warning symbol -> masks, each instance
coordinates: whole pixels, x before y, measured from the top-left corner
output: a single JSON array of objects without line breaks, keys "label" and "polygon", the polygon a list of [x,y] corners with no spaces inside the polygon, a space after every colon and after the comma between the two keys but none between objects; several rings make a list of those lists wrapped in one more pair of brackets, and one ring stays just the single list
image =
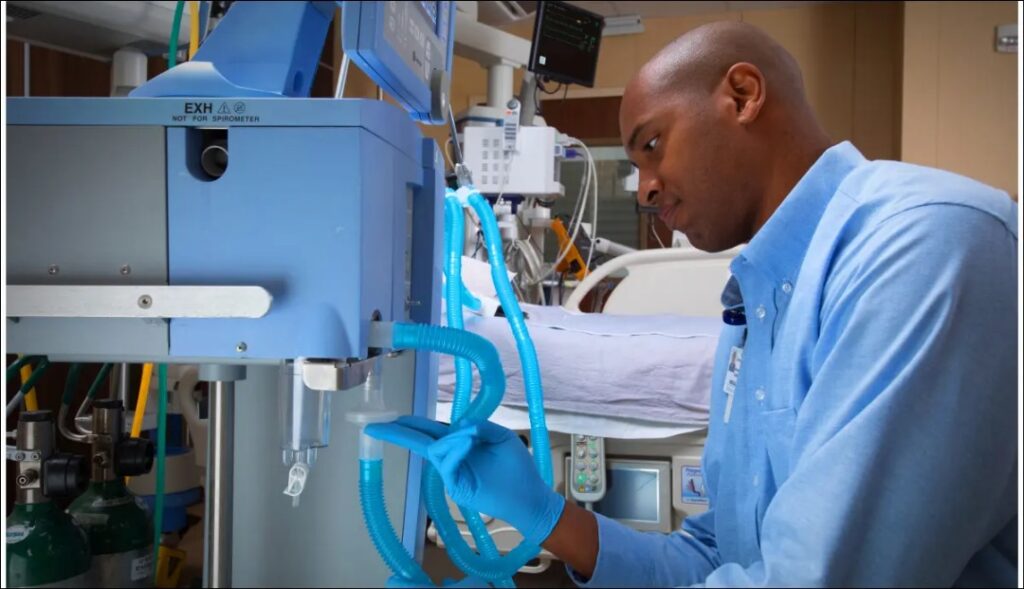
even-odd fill
[{"label": "warning symbol", "polygon": [[218,114],[230,114],[231,112],[229,107],[227,103],[225,102],[223,103],[222,103],[218,110]]}]

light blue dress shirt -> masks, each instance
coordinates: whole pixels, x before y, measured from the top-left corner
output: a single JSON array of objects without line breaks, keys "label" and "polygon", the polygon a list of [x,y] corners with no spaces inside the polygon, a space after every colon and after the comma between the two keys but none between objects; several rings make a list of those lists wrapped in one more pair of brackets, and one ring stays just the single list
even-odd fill
[{"label": "light blue dress shirt", "polygon": [[[720,340],[711,397],[710,428],[702,465],[711,509],[685,521],[682,530],[667,535],[638,532],[598,515],[600,549],[594,576],[581,586],[1015,586],[1017,573],[1018,259],[1017,205],[1002,192],[952,173],[890,161],[868,161],[849,143],[841,143],[825,152],[731,265],[733,275],[722,302],[744,305],[747,326],[726,326]],[[728,417],[725,372],[733,347],[743,350]]]}]

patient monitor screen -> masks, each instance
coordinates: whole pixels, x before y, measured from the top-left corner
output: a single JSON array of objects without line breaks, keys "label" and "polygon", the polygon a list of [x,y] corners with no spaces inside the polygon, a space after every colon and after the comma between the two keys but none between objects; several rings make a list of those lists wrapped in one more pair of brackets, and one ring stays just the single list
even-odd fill
[{"label": "patient monitor screen", "polygon": [[529,70],[540,76],[544,76],[555,81],[593,87],[598,55],[604,22],[602,17],[563,2],[548,1],[540,3],[537,13],[531,49]]}]

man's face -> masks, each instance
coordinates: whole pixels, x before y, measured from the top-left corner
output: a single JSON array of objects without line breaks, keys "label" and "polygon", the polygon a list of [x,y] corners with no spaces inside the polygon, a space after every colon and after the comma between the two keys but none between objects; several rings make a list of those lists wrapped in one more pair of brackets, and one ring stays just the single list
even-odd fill
[{"label": "man's face", "polygon": [[751,170],[744,165],[742,128],[728,121],[728,111],[716,110],[715,97],[655,96],[642,81],[630,85],[624,96],[620,112],[620,129],[628,157],[639,170],[638,200],[641,206],[657,206],[659,216],[668,227],[683,232],[697,248],[707,251],[719,251],[733,247],[749,239],[744,233],[744,224],[749,227],[750,204],[753,200]]}]

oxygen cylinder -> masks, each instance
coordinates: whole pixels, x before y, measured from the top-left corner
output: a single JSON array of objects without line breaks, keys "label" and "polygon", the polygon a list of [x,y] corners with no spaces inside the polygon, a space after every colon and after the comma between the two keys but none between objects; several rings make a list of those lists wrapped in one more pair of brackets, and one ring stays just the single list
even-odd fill
[{"label": "oxygen cylinder", "polygon": [[10,587],[90,587],[94,585],[90,568],[91,560],[88,539],[81,527],[67,514],[52,502],[53,498],[75,496],[83,491],[88,480],[87,462],[81,457],[56,453],[54,424],[51,411],[35,411],[20,413],[17,431],[16,447],[7,451],[7,458],[17,462],[17,495],[15,508],[6,523],[6,584]]},{"label": "oxygen cylinder", "polygon": [[125,438],[124,434],[122,401],[116,399],[95,401],[93,408],[93,427],[91,436],[92,472],[89,488],[71,504],[67,512],[86,530],[93,557],[94,576],[99,587],[153,587],[153,530],[151,517],[143,502],[126,489],[123,476],[141,476],[152,468],[154,451],[150,440]]}]

